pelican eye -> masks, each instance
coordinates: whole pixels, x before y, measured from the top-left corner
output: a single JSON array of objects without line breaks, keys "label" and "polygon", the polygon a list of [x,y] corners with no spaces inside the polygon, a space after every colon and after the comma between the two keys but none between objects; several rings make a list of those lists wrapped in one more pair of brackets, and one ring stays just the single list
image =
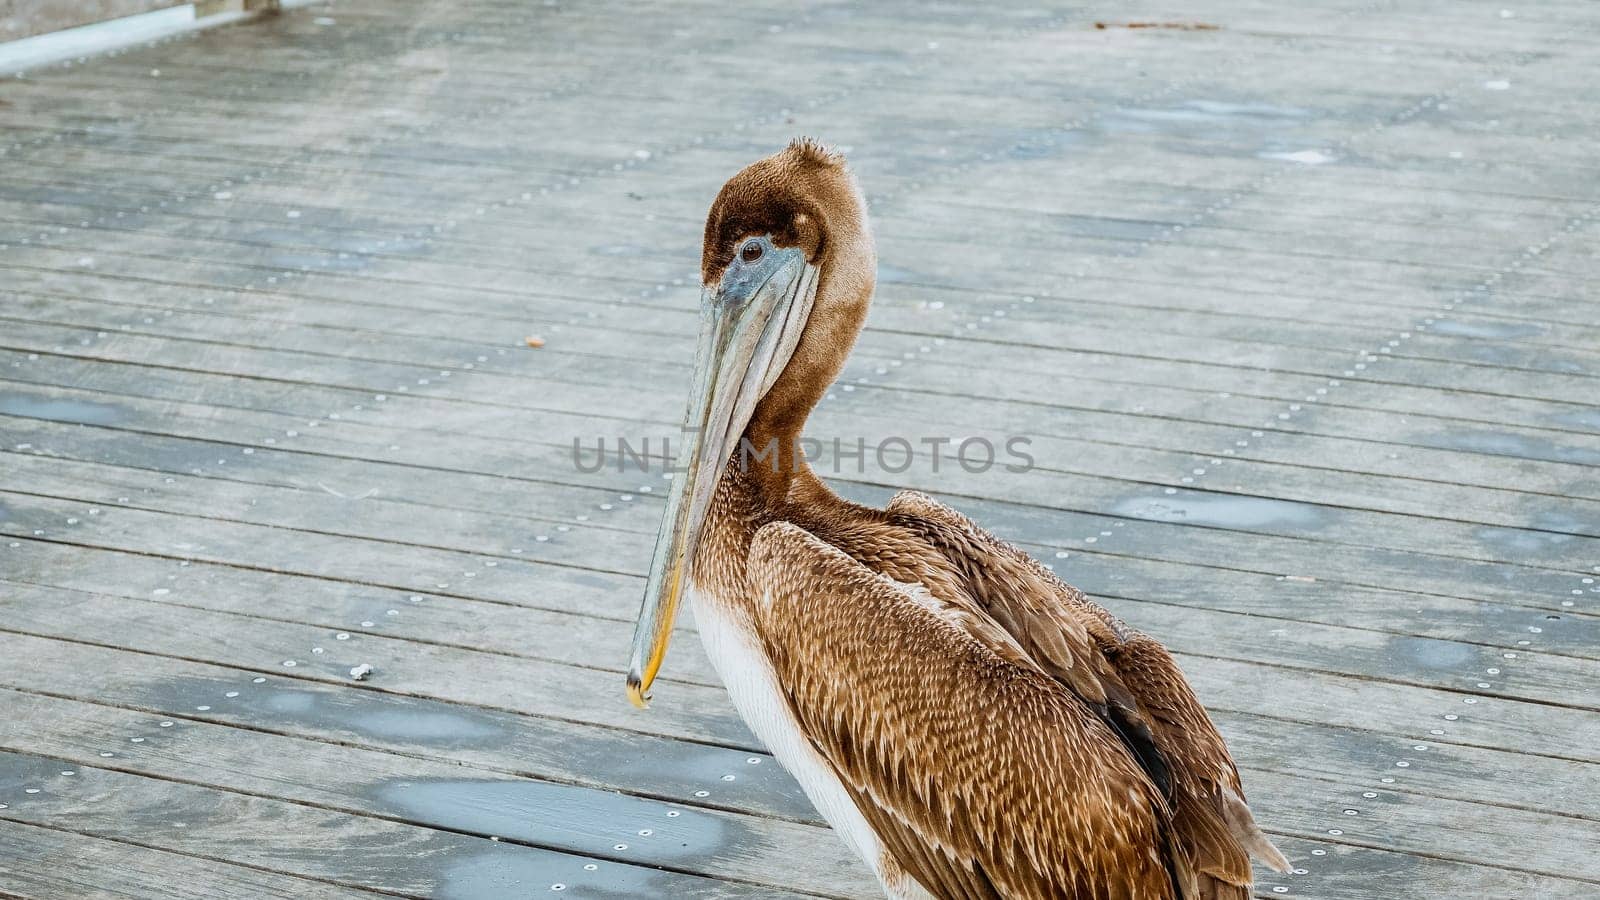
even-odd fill
[{"label": "pelican eye", "polygon": [[742,260],[746,263],[753,263],[761,259],[764,253],[764,249],[759,241],[752,240],[745,243],[741,249],[740,254]]}]

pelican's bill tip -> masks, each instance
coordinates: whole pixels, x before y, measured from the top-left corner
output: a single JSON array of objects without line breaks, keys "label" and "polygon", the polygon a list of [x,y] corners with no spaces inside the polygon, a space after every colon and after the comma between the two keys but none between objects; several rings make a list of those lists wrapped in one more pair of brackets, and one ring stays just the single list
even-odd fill
[{"label": "pelican's bill tip", "polygon": [[627,677],[627,695],[632,705],[639,709],[648,709],[651,698],[640,674],[635,672],[630,672]]}]

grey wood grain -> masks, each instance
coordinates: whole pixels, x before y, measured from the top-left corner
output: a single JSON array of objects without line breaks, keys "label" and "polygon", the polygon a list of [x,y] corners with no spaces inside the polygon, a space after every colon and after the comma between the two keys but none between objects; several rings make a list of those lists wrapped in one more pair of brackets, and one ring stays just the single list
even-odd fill
[{"label": "grey wood grain", "polygon": [[[406,487],[408,469],[385,465],[363,469],[329,459],[307,460],[302,454],[246,453],[237,445],[162,440],[146,433],[137,444],[120,435],[99,436],[94,429],[62,430],[59,426],[29,423],[10,429],[24,452],[77,457],[170,475],[220,477],[226,480],[314,489],[350,499],[381,496],[444,507],[477,509],[503,514],[520,498],[529,499],[527,528],[480,549],[502,555],[518,550],[559,559],[573,545],[621,531],[650,534],[648,477],[617,486],[614,477],[598,473],[578,480],[574,497],[536,477],[537,456],[524,454],[520,468],[533,482],[431,471],[423,489]],[[1487,599],[1560,613],[1571,607],[1572,575],[1557,571],[1484,563],[1448,567],[1431,555],[1323,543],[1316,559],[1299,551],[1307,542],[1217,529],[1195,531],[1178,520],[1115,532],[1118,540],[1101,542],[1100,532],[1131,524],[1128,515],[1106,517],[964,497],[953,500],[1010,539],[1032,545],[1042,557],[1072,551],[1142,556],[1325,581]],[[542,524],[540,510],[552,501],[575,504],[570,526]],[[885,502],[888,491],[835,478],[834,485],[867,502]],[[117,479],[142,490],[157,484],[146,474],[131,472]],[[124,494],[93,492],[71,494],[93,502],[108,502]],[[314,449],[323,431],[308,429],[295,442]],[[569,448],[565,462],[552,450],[543,457],[553,469],[571,465]],[[1186,527],[1184,543],[1162,539],[1161,533]],[[608,478],[614,486],[602,494]],[[1260,506],[1261,514],[1278,508]]]},{"label": "grey wood grain", "polygon": [[[364,688],[711,743],[734,748],[754,749],[753,738],[725,707],[718,688],[683,681],[672,684],[673,709],[644,717],[605,702],[617,692],[621,670],[582,670],[543,660],[513,659],[461,649],[383,637],[389,617],[349,630],[352,639],[340,642],[331,630],[257,619],[245,623],[235,616],[93,595],[29,588],[12,590],[5,600],[12,633],[79,640],[174,658],[203,660],[324,682],[345,683],[349,666],[365,660],[388,674],[361,684]],[[1380,731],[1411,732],[1426,725],[1447,730],[1440,742],[1518,750],[1574,760],[1596,761],[1592,740],[1600,719],[1589,709],[1521,703],[1515,698],[1374,681],[1368,678],[1188,653],[1178,654],[1187,675],[1212,708]],[[518,689],[518,677],[535,677],[549,690],[531,693]],[[201,640],[184,630],[183,622],[207,635]]]},{"label": "grey wood grain", "polygon": [[[89,501],[125,492],[132,496],[99,514],[82,516],[62,530],[57,523],[70,518],[71,507],[19,496],[9,500],[13,533],[25,533],[30,524],[54,526],[49,532],[55,540],[134,549],[123,535],[152,527],[178,535],[230,527],[139,515],[143,512],[182,514],[192,502],[184,495],[198,489],[235,512],[231,522],[297,530],[306,553],[312,545],[347,546],[352,554],[376,541],[461,553],[459,564],[473,572],[466,580],[491,592],[494,599],[539,585],[582,578],[574,573],[547,569],[544,560],[587,567],[596,573],[643,577],[648,535],[635,534],[623,554],[616,551],[617,534],[599,544],[577,546],[555,541],[567,553],[545,554],[534,540],[534,554],[500,553],[487,561],[468,555],[525,526],[525,522],[494,514],[457,512],[448,532],[420,519],[403,504],[363,502],[318,491],[267,489],[185,479],[190,490],[178,488],[151,495],[135,481],[103,480],[125,470],[77,465],[55,475],[59,462],[41,465],[24,457],[18,473],[30,476],[30,490],[48,496],[77,496]],[[1296,664],[1295,660],[1316,659],[1318,668],[1457,687],[1478,679],[1470,675],[1518,647],[1508,638],[1479,647],[1383,634],[1373,627],[1351,630],[1304,624],[1285,638],[1268,640],[1281,626],[1271,618],[1219,616],[1208,610],[1128,609],[1122,611],[1136,621],[1149,617],[1152,632],[1178,635],[1167,640],[1182,650],[1182,636],[1193,635],[1194,647],[1210,647],[1209,652]],[[1529,652],[1518,670],[1518,683],[1504,689],[1551,702],[1589,703],[1593,696],[1577,676],[1584,664]],[[248,546],[259,541],[243,537],[235,560],[271,570],[280,564],[254,557]],[[1519,630],[1530,637],[1564,628],[1542,617],[1528,616],[1523,620],[1539,622]],[[541,600],[563,611],[582,614],[593,610],[586,602]],[[1321,658],[1314,647],[1338,647],[1338,662]],[[1437,671],[1435,660],[1450,659],[1453,676]],[[360,527],[307,524],[323,522],[360,522]],[[1283,653],[1262,653],[1263,646],[1287,645]],[[212,548],[205,554],[217,560],[221,551]],[[302,565],[289,571],[317,572]]]},{"label": "grey wood grain", "polygon": [[[295,739],[28,694],[0,691],[0,707],[11,720],[31,723],[27,733],[5,739],[6,749],[165,780],[194,783],[233,793],[286,800],[331,811],[501,839],[623,865],[696,870],[715,877],[783,890],[804,880],[806,891],[831,897],[869,894],[874,884],[838,839],[822,828],[629,797],[595,789],[483,771],[464,772],[460,766],[327,743]],[[282,761],[269,773],[260,772],[256,762],[264,756]],[[147,735],[140,745],[109,739],[125,735]]]},{"label": "grey wood grain", "polygon": [[186,900],[369,900],[383,894],[253,869],[216,860],[184,855],[145,846],[88,836],[71,831],[6,820],[6,843],[0,850],[0,896],[42,900],[136,900],[157,896]]},{"label": "grey wood grain", "polygon": [[[382,592],[355,586],[317,590],[312,579],[267,575],[195,564],[178,567],[143,557],[121,555],[105,560],[100,573],[83,571],[87,556],[70,548],[44,546],[64,565],[76,564],[77,571],[43,570],[20,549],[12,556],[18,576],[161,603],[225,610],[241,615],[301,622],[335,630],[398,601]],[[621,645],[627,636],[624,624],[570,620],[558,631],[546,631],[537,626],[548,619],[491,605],[463,604],[430,595],[405,608],[405,616],[383,619],[385,636],[407,640],[429,640],[432,633],[446,632],[449,639],[513,655],[533,653],[582,664],[593,662],[585,647]],[[1277,760],[1272,770],[1296,773],[1302,750],[1287,751],[1276,731],[1293,731],[1295,746],[1314,736],[1304,723],[1251,724],[1258,718],[1248,714],[1231,717],[1246,736],[1234,746],[1247,766],[1256,766],[1258,754]],[[1314,756],[1325,767],[1348,751],[1360,763],[1369,763],[1373,754],[1401,755],[1415,739],[1394,738],[1385,751],[1372,746],[1375,736],[1359,737],[1332,732],[1318,743]],[[1430,789],[1470,798],[1488,790],[1493,802],[1516,806],[1528,802],[1525,788],[1506,784],[1507,793],[1496,793],[1499,783],[1488,777],[1462,778],[1462,768],[1452,766],[1447,780],[1430,783]],[[674,681],[696,673],[702,682],[714,679],[692,635],[683,635],[670,672]],[[1578,772],[1564,772],[1561,763],[1522,757],[1517,767],[1555,766],[1539,780],[1549,783],[1586,778]],[[1561,798],[1573,810],[1592,810],[1595,798],[1579,789]],[[1470,759],[1473,749],[1432,741],[1435,756],[1464,752]],[[1427,731],[1445,734],[1448,721],[1442,719]],[[366,640],[364,629],[353,633],[351,648]],[[165,585],[166,594],[151,591],[150,584]],[[100,663],[82,667],[96,672],[107,667]],[[24,585],[10,585],[12,592],[27,593]],[[57,683],[58,675],[49,675],[43,684]],[[611,628],[611,638],[584,636],[605,634]],[[1278,710],[1262,710],[1270,718]]]},{"label": "grey wood grain", "polygon": [[[1412,357],[1405,348],[1363,376],[1391,383],[1442,386],[1504,396],[1576,403],[1594,390],[1594,354],[1580,349],[1553,355],[1502,347],[1490,354],[1439,359]],[[1323,328],[1321,334],[1297,333],[1293,326],[1264,327],[1245,319],[1166,316],[1168,332],[1148,329],[1139,347],[1144,353],[1215,365],[1266,367],[1265,356],[1274,346],[1298,347],[1295,366],[1299,371],[1341,371],[1356,361],[1365,341],[1328,345],[1340,337],[1334,329]],[[984,331],[989,338],[1033,348],[1085,350],[1116,343],[1110,337],[1123,313],[1094,307],[1076,311],[1069,329],[1057,319],[1023,311],[1003,322],[994,319]],[[123,240],[130,251],[159,256],[172,240],[129,236]],[[963,316],[953,313],[931,317],[923,313],[920,326],[947,333],[963,324]],[[53,242],[66,249],[93,249],[93,234],[75,228]],[[474,274],[441,271],[424,282],[474,280]],[[309,254],[298,261],[324,271],[332,263],[320,254]],[[1213,339],[1200,344],[1172,339],[1168,335],[1208,334]],[[203,252],[208,239],[187,237],[187,253]],[[1396,331],[1425,325],[1412,315],[1395,323]],[[594,271],[598,276],[615,268],[615,260],[601,259]],[[247,251],[232,282],[249,276]],[[906,266],[923,265],[913,256],[888,257]],[[438,262],[412,260],[411,269],[438,268]],[[1028,285],[990,284],[982,287],[1023,291]],[[975,292],[981,287],[955,282],[953,288]],[[492,263],[472,268],[478,281]],[[949,248],[940,248],[937,257],[947,257]],[[234,244],[235,252],[255,249]],[[281,249],[272,256],[284,259]]]},{"label": "grey wood grain", "polygon": [[[1239,517],[1231,526],[1304,537],[1335,524],[1351,542],[1398,547],[1488,561],[1529,561],[1560,568],[1569,568],[1593,537],[1587,500],[1543,500],[1535,511],[1527,499],[1506,493],[1457,491],[1447,484],[1421,479],[1413,482],[1335,473],[1306,474],[1276,465],[1235,460],[1222,469],[1229,446],[1184,453],[1078,446],[1019,429],[1002,430],[1005,420],[999,419],[990,429],[978,429],[956,422],[933,434],[989,435],[996,447],[1020,433],[1036,443],[1035,469],[1021,474],[1050,483],[1049,493],[1072,498],[1083,511],[1127,515],[1135,508],[1147,509],[1143,496],[1163,484],[1178,490],[1192,481],[1186,470],[1197,466],[1196,476],[1211,470],[1220,490],[1246,496],[1245,505],[1264,496],[1285,509],[1304,508],[1302,515]],[[906,434],[920,441],[928,429],[911,430],[918,421],[874,418],[859,399],[847,398],[824,406],[816,419],[821,433],[839,436],[849,445],[859,437],[870,449],[886,438]],[[585,417],[552,423],[557,434],[534,442],[556,457],[565,453],[569,472],[572,441],[630,424],[622,421]],[[978,481],[959,470],[948,472],[951,489],[1014,499],[1038,495],[1006,491],[1010,473],[995,470],[979,473]],[[875,482],[904,483],[902,474],[885,470],[872,455],[858,468],[824,459],[821,464],[839,475],[870,474]],[[1416,540],[1395,524],[1407,513],[1428,516],[1426,541]],[[640,432],[659,441],[675,431],[664,420],[628,429],[637,445]],[[412,379],[436,395],[457,393],[438,373],[423,371],[427,377]],[[1450,516],[1479,505],[1490,511],[1479,523],[1451,521]],[[1323,483],[1331,482],[1345,502],[1334,503]],[[1161,517],[1160,509],[1138,516]],[[1121,472],[1109,468],[1125,459]],[[1471,504],[1459,502],[1461,496],[1473,496]],[[932,469],[931,459],[916,468]],[[403,383],[376,389],[397,390]],[[505,468],[490,462],[488,470]],[[1530,530],[1558,535],[1526,534]],[[1025,426],[1025,417],[1011,420]]]},{"label": "grey wood grain", "polygon": [[[1015,435],[1025,436],[1037,470],[1063,476],[1114,479],[1090,488],[1063,491],[1085,499],[1099,494],[1114,512],[1127,493],[1162,485],[1181,486],[1191,466],[1225,476],[1231,493],[1306,503],[1306,508],[1340,506],[1425,517],[1431,533],[1441,539],[1435,551],[1451,549],[1443,541],[1454,532],[1481,543],[1460,555],[1480,556],[1483,530],[1472,530],[1457,523],[1519,527],[1533,519],[1542,530],[1592,537],[1595,501],[1588,499],[1586,470],[1580,466],[1545,468],[1551,479],[1540,484],[1537,463],[1523,463],[1525,490],[1514,491],[1477,485],[1462,488],[1441,481],[1436,470],[1427,477],[1372,476],[1329,471],[1330,464],[1311,466],[1251,460],[1221,451],[1215,457],[1055,436],[1050,431],[1072,434],[1073,419],[1052,428],[1025,409],[992,402],[986,421],[968,404],[965,412],[946,413],[942,431],[931,435],[927,423],[939,405],[928,398],[917,398],[919,406],[897,402],[894,410],[871,417],[860,402],[837,405],[818,418],[816,433],[839,435],[848,444],[860,438],[869,449],[898,436],[977,435],[999,448]],[[399,458],[437,466],[462,448],[457,435],[478,433],[490,438],[490,447],[473,455],[488,461],[535,445],[548,458],[569,457],[543,473],[545,478],[567,481],[582,473],[572,460],[574,442],[591,450],[604,438],[614,450],[620,434],[637,446],[647,437],[659,448],[672,429],[611,416],[542,411],[519,416],[517,422],[537,424],[550,435],[532,443],[516,441],[504,420],[489,410],[450,412],[429,420],[432,440],[418,444],[415,431],[384,427],[381,412],[396,410],[365,398],[374,410],[341,408],[325,418],[323,434],[341,432],[362,439],[344,454],[401,453],[397,442],[404,441],[411,450]],[[167,430],[174,414],[194,422],[188,433],[207,428],[208,410],[186,404],[124,402],[110,408],[86,391],[6,389],[0,381],[0,412],[71,420],[71,410],[105,409],[106,415],[90,423],[143,431]],[[260,430],[242,435],[255,452],[275,454],[262,433],[293,447],[307,442],[282,438],[306,423],[289,417],[239,416],[240,421],[254,420]],[[1471,456],[1456,456],[1458,468],[1479,470],[1473,481],[1493,481],[1516,470]],[[887,465],[872,457],[859,473],[838,465],[841,474],[874,477]],[[1362,448],[1370,459],[1389,456],[1377,448]],[[568,393],[580,407],[584,391],[579,386]],[[922,451],[923,468],[933,468],[932,456]],[[1139,428],[1129,428],[1127,440],[1138,440]],[[1393,518],[1382,514],[1374,525]]]},{"label": "grey wood grain", "polygon": [[[364,886],[410,894],[524,895],[549,890],[551,850],[611,837],[571,817],[528,815],[504,843],[487,842],[482,791],[559,789],[589,812],[675,807],[731,836],[690,857],[595,852],[676,870],[626,869],[625,894],[744,895],[782,884],[840,897],[867,894],[795,789],[734,719],[686,622],[654,713],[637,717],[621,705],[616,674],[660,502],[644,472],[572,467],[570,434],[668,432],[687,384],[701,215],[726,174],[802,131],[845,145],[871,202],[881,253],[879,299],[855,357],[814,423],[818,433],[1027,433],[1038,438],[1040,468],[1017,479],[867,466],[834,480],[846,496],[880,504],[897,486],[934,490],[1170,643],[1236,749],[1261,816],[1307,873],[1259,882],[1259,897],[1590,896],[1595,758],[1600,428],[1595,229],[1593,6],[1569,0],[1516,9],[1433,0],[1292,7],[1258,0],[1049,8],[910,3],[581,5],[362,0],[27,74],[0,90],[0,668],[0,706],[32,727],[4,732],[3,779],[77,766],[0,812],[5,853],[93,854],[91,865],[0,892],[154,897],[171,876],[226,896],[307,884],[334,896]],[[439,805],[402,807],[386,784],[447,784]],[[99,757],[101,738],[152,721],[151,734]],[[1172,19],[1218,25],[1207,32],[1119,27]],[[379,663],[369,683],[344,677],[358,655]],[[462,885],[464,868],[506,881]]]},{"label": "grey wood grain", "polygon": [[[1592,660],[1600,653],[1596,617],[1564,609],[1559,613],[1425,594],[1366,589],[1340,583],[1080,552],[1066,559],[1041,553],[1076,585],[1113,606],[1136,611],[1140,604],[1179,605],[1264,617],[1287,627],[1304,622],[1351,626],[1400,638],[1435,638],[1486,646],[1502,652],[1515,646],[1510,634],[1538,635],[1541,652]],[[80,543],[61,544],[29,538],[8,542],[6,579],[334,627],[369,618],[392,607],[396,594],[384,588],[354,583],[331,583],[311,576],[259,571],[236,564],[179,560],[185,592],[153,595],[151,586],[174,580],[172,559],[143,553],[101,549]],[[468,646],[513,654],[528,654],[580,664],[590,659],[585,651],[560,637],[567,631],[602,627],[585,619],[625,623],[631,610],[620,587],[624,602],[610,603],[606,593],[577,595],[565,603],[561,597],[522,597],[519,591],[490,592],[481,597],[425,590],[402,595],[414,611],[389,632],[407,639]],[[676,678],[714,679],[700,664],[693,642],[674,664]],[[278,598],[270,609],[263,608],[259,598],[269,593]],[[532,605],[541,599],[552,604],[551,611]],[[447,595],[449,603],[428,602]],[[1154,608],[1143,615],[1165,615]]]},{"label": "grey wood grain", "polygon": [[[679,895],[718,897],[794,897],[794,893],[683,875],[549,851],[523,844],[374,818],[345,815],[305,805],[209,789],[189,783],[128,775],[110,768],[72,763],[56,758],[0,751],[0,790],[15,801],[0,813],[6,820],[33,824],[69,820],[83,832],[186,855],[231,859],[269,871],[308,877],[410,897],[460,897],[521,896],[554,883],[570,884],[576,896]],[[139,732],[126,739],[127,755],[143,753],[132,739],[159,740],[159,723],[147,718]],[[250,834],[270,835],[268,839],[249,841]]]},{"label": "grey wood grain", "polygon": [[0,18],[0,41],[8,41],[152,11],[179,5],[175,0],[96,0],[68,5],[29,0],[8,3]]},{"label": "grey wood grain", "polygon": [[[1600,441],[1576,436],[1559,441],[1526,429],[1477,430],[1460,425],[1431,439],[1449,448],[1443,452],[1394,453],[1402,417],[1392,416],[1366,434],[1385,438],[1378,447],[1353,444],[1340,439],[1288,438],[1282,454],[1294,460],[1322,454],[1337,458],[1342,469],[1437,479],[1440,469],[1449,469],[1456,482],[1568,491],[1588,470],[1551,467],[1549,481],[1529,480],[1539,467],[1520,466],[1518,479],[1478,471],[1496,462],[1459,456],[1463,452],[1526,457],[1542,453],[1557,459],[1592,460],[1600,458]],[[1083,428],[1103,419],[1080,406],[1072,411],[1034,402],[1013,408],[1040,434],[1118,433],[1141,444],[1216,443],[1232,449],[1234,432],[1176,425],[1167,417],[1148,422],[1143,414],[1173,403],[1159,386],[1097,386],[1094,396],[1131,418],[1105,420],[1105,428]],[[173,336],[237,344],[241,323],[224,316],[143,307],[122,311],[53,294],[18,296],[16,310],[29,321],[117,329],[146,337]],[[274,346],[316,353],[366,344],[392,361],[408,360],[458,370],[464,355],[482,355],[483,345],[431,337],[441,332],[464,335],[474,327],[463,321],[440,321],[428,328],[429,340],[418,341],[380,332],[353,335],[343,329],[279,327]],[[951,425],[993,407],[992,401],[1029,398],[984,398],[985,403],[963,402],[973,391],[972,371],[965,366],[944,366],[920,372],[911,391],[904,377],[872,379],[898,414],[926,419],[921,394],[933,391]],[[1214,395],[1180,413],[1181,418],[1223,418],[1233,426],[1272,424],[1274,430],[1295,427],[1294,416],[1279,418],[1283,405],[1222,402]],[[636,342],[612,331],[618,350],[638,351],[630,359],[659,361],[665,378],[681,378],[682,353],[656,348],[655,335],[638,335]],[[899,368],[887,348],[861,356],[850,371],[864,376]],[[607,356],[618,361],[614,371],[592,371],[576,390],[597,390],[602,382],[620,388],[625,356]],[[535,374],[495,353],[479,369],[526,376]],[[506,344],[507,324],[484,338],[487,342]],[[562,379],[559,369],[544,364],[536,371],[545,378]],[[625,367],[630,379],[649,377],[634,362]],[[1450,428],[1451,424],[1422,416],[1421,427]],[[1247,460],[1260,454],[1260,449],[1249,448],[1229,454]],[[1315,403],[1325,395],[1307,387],[1308,396],[1291,398]]]},{"label": "grey wood grain", "polygon": [[[58,711],[26,740],[27,745],[51,756],[137,772],[165,773],[254,793],[259,779],[228,761],[243,739],[238,732],[222,731],[206,721],[247,721],[257,728],[279,728],[323,740],[331,739],[318,717],[283,715],[292,708],[311,713],[312,704],[274,701],[285,689],[298,698],[327,692],[294,688],[254,686],[241,677],[186,683],[185,696],[209,701],[197,712],[159,686],[95,687],[120,681],[115,674],[79,665],[88,675],[62,674],[60,690],[82,694],[94,703],[117,702],[132,696],[140,706],[151,696],[168,707],[136,713],[30,695],[0,696],[0,702],[22,715],[35,708]],[[1431,830],[1405,818],[1413,806],[1434,825],[1459,823],[1463,827],[1485,813],[1499,816],[1510,832],[1520,813],[1472,808],[1447,801],[1403,797],[1375,779],[1358,779],[1352,784],[1322,783],[1255,770],[1246,758],[1247,780],[1278,799],[1271,808],[1270,829],[1304,833],[1335,845],[1362,844],[1385,850],[1430,840]],[[474,819],[474,828],[495,830],[499,808],[489,795],[496,784],[508,792],[522,790],[498,774],[452,767],[443,769],[461,789],[456,797],[441,797],[433,807],[397,810],[389,806],[391,791],[369,788],[363,779],[390,773],[382,784],[423,778],[432,768],[417,762],[409,776],[403,760],[331,745],[302,747],[293,757],[295,766],[308,765],[307,784],[288,790],[288,796],[303,796],[319,805],[357,804],[375,814],[393,813],[410,820]],[[107,734],[148,733],[152,719],[174,722],[168,731],[159,732],[159,756],[113,749],[113,762],[97,756]],[[643,803],[636,809],[620,807],[611,811],[621,822],[607,817],[578,826],[582,831],[562,840],[599,840],[603,845],[618,838],[605,828],[632,828],[628,817],[651,813]],[[474,740],[448,749],[444,755],[469,765],[502,757]],[[1467,779],[1471,763],[1457,758],[1444,765],[1458,781]],[[1587,830],[1591,825],[1545,818],[1542,828]],[[815,838],[778,829],[763,839],[797,841]],[[350,722],[363,720],[358,705],[343,707]],[[1355,804],[1368,818],[1345,817],[1341,810]],[[1382,788],[1382,795],[1357,797],[1357,790],[1368,786]],[[410,755],[440,750],[401,743]],[[328,769],[351,773],[349,779],[328,781]],[[72,649],[72,655],[93,660],[92,648]],[[1492,842],[1501,838],[1487,834],[1455,843],[1466,847],[1474,838]],[[1321,837],[1329,822],[1341,826],[1336,835]],[[1280,735],[1274,740],[1301,742],[1297,733]],[[633,847],[629,854],[649,853],[647,847]],[[53,672],[29,676],[47,682]],[[1416,758],[1415,748],[1405,747],[1404,756]],[[553,788],[538,788],[549,796],[560,793]],[[599,829],[597,838],[586,834],[587,829]],[[224,689],[238,687],[231,699]],[[1522,863],[1537,866],[1536,857]],[[263,717],[263,710],[280,710]],[[481,794],[466,788],[480,786]]]}]

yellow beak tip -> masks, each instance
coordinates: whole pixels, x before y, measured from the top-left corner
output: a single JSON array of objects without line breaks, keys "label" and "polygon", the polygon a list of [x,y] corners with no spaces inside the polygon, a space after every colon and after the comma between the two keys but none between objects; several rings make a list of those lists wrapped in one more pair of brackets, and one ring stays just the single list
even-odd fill
[{"label": "yellow beak tip", "polygon": [[648,709],[650,696],[647,692],[642,680],[638,675],[629,674],[627,682],[627,694],[632,705],[640,709]]}]

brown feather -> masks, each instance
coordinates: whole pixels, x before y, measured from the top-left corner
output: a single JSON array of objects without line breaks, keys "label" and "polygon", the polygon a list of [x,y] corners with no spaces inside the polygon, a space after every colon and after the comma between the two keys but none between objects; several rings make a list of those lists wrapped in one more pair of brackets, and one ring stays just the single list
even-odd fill
[{"label": "brown feather", "polygon": [[777,522],[758,531],[749,556],[747,575],[761,635],[803,730],[834,767],[897,862],[938,898],[1172,898],[1172,882],[1155,849],[1165,843],[1167,804],[1101,720],[1040,671],[1010,662],[956,621],[796,525]]},{"label": "brown feather", "polygon": [[1031,572],[1045,588],[1030,585],[1031,591],[1001,590],[981,594],[986,608],[1007,607],[997,621],[1015,621],[1028,630],[1029,638],[1018,638],[1024,648],[1041,642],[1039,634],[1058,627],[1073,635],[1085,629],[1094,636],[1096,658],[1111,667],[1116,677],[1102,680],[1111,685],[1116,702],[1135,706],[1134,723],[1156,747],[1170,774],[1168,796],[1174,808],[1174,823],[1179,842],[1200,876],[1219,880],[1220,886],[1246,889],[1252,884],[1249,853],[1278,871],[1287,871],[1289,863],[1256,825],[1244,800],[1239,775],[1225,744],[1171,656],[1157,641],[1127,626],[1017,548],[993,536],[965,516],[918,492],[901,492],[888,504],[889,512],[959,530],[982,546],[981,554],[1012,563]]}]

